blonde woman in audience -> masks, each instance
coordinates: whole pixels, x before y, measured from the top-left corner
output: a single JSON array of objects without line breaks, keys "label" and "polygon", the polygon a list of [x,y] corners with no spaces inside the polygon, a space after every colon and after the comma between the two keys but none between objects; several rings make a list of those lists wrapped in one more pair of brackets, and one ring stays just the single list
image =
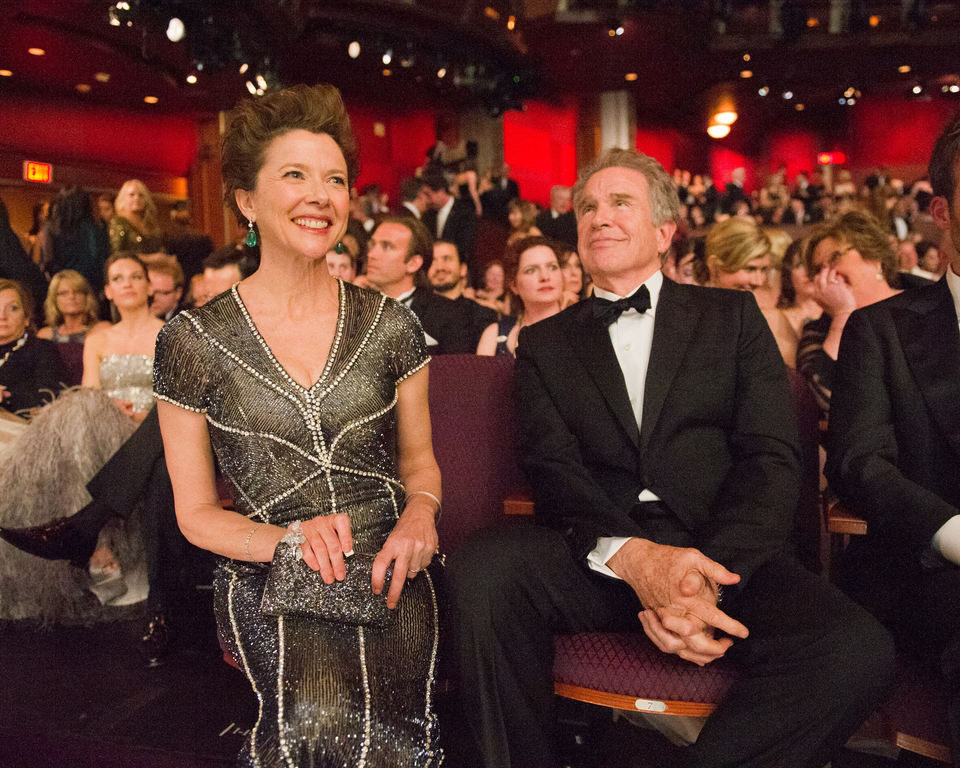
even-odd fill
[{"label": "blonde woman in audience", "polygon": [[517,340],[520,329],[558,313],[562,307],[564,288],[563,273],[560,264],[561,248],[551,240],[541,237],[534,237],[519,241],[508,247],[504,257],[504,271],[510,290],[520,308],[516,318],[504,314],[498,322],[487,327],[480,339],[477,350],[478,355],[515,355]]},{"label": "blonde woman in audience", "polygon": [[131,252],[137,254],[153,254],[162,251],[161,230],[158,221],[157,208],[147,187],[140,180],[130,179],[122,185],[115,201],[115,214],[109,224],[109,235],[112,252]]},{"label": "blonde woman in audience", "polygon": [[[710,285],[716,287],[756,292],[768,285],[768,276],[771,269],[771,240],[752,218],[733,217],[714,226],[707,235],[705,249]],[[766,309],[764,313],[786,364],[792,368],[796,365],[796,337],[786,317],[775,306]]]},{"label": "blonde woman in audience", "polygon": [[79,272],[72,270],[60,270],[51,280],[44,306],[45,326],[37,334],[37,338],[48,339],[59,343],[70,342],[83,342],[86,336],[98,323],[98,305],[91,286]]}]

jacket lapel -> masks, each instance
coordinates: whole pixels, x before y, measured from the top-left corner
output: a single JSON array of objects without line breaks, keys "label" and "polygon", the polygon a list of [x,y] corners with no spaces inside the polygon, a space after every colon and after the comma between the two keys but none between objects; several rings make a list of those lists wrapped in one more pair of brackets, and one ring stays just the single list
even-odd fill
[{"label": "jacket lapel", "polygon": [[640,444],[641,452],[645,451],[658,420],[666,398],[699,320],[699,311],[688,299],[688,295],[669,279],[664,279],[656,310],[654,331],[644,393]]},{"label": "jacket lapel", "polygon": [[570,335],[570,341],[588,373],[603,396],[609,408],[634,445],[639,446],[639,435],[635,417],[631,407],[622,372],[609,336],[608,328],[593,316],[593,304],[595,300],[591,297],[578,305]]},{"label": "jacket lapel", "polygon": [[953,299],[944,278],[937,285],[919,292],[912,303],[894,311],[894,319],[904,353],[918,387],[929,409],[955,453],[960,456],[960,404],[957,399],[960,386],[960,332]]}]

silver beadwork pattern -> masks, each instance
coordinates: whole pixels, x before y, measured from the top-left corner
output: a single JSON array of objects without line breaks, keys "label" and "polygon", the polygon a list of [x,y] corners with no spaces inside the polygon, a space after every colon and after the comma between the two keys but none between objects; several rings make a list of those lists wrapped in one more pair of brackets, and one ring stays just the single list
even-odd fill
[{"label": "silver beadwork pattern", "polygon": [[[196,310],[183,312],[162,330],[157,345],[154,384],[155,397],[205,416],[214,453],[231,489],[236,511],[252,519],[286,527],[290,522],[338,512],[348,514],[357,553],[377,553],[395,523],[404,494],[393,458],[397,385],[429,362],[421,327],[412,312],[393,300],[341,282],[336,332],[323,372],[310,388],[301,386],[283,368],[261,336],[236,287]],[[248,676],[260,704],[258,721],[238,761],[241,766],[365,766],[369,768],[433,768],[443,761],[437,745],[432,693],[438,639],[438,612],[431,579],[422,578],[406,583],[395,620],[389,626],[357,628],[299,616],[267,617],[259,609],[268,565],[221,558],[215,578],[215,610],[222,637]]]}]

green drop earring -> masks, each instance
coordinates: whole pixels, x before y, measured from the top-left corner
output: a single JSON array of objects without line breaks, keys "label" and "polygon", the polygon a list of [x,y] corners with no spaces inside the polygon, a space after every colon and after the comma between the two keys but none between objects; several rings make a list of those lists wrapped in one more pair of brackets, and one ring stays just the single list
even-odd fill
[{"label": "green drop earring", "polygon": [[342,255],[346,250],[344,245],[342,241],[338,240],[334,246],[334,250],[336,254]]},{"label": "green drop earring", "polygon": [[245,238],[244,242],[247,247],[252,248],[256,247],[258,243],[257,231],[254,228],[254,224],[253,220],[248,220],[248,232]]}]

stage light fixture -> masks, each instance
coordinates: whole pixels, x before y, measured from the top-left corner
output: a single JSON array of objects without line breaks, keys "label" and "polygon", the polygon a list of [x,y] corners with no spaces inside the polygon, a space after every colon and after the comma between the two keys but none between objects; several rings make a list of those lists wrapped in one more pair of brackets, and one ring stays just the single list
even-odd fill
[{"label": "stage light fixture", "polygon": [[797,103],[795,106],[795,110],[799,112],[800,111],[804,111],[806,106],[802,103]]},{"label": "stage light fixture", "polygon": [[437,71],[437,78],[442,79],[446,76],[447,72],[447,71],[446,67],[440,67]]},{"label": "stage light fixture", "polygon": [[740,71],[740,77],[743,79],[748,79],[753,77],[753,73],[752,70],[747,69]]},{"label": "stage light fixture", "polygon": [[47,53],[44,49],[36,47],[28,48],[28,53],[35,56],[43,56]]},{"label": "stage light fixture", "polygon": [[764,97],[768,95],[770,91],[770,89],[767,85],[762,87],[758,89],[758,94],[759,96]]},{"label": "stage light fixture", "polygon": [[516,17],[512,15],[508,17],[507,26],[508,31],[514,31],[516,24]]},{"label": "stage light fixture", "polygon": [[158,97],[154,96],[148,96],[144,97],[144,102],[148,104],[155,104],[159,101]]},{"label": "stage light fixture", "polygon": [[732,125],[738,118],[738,113],[733,110],[724,110],[713,115],[713,122],[720,125]]},{"label": "stage light fixture", "polygon": [[922,85],[918,84],[915,84],[912,89],[912,93],[915,95],[919,95],[922,93],[923,89]]},{"label": "stage light fixture", "polygon": [[389,65],[392,61],[393,54],[392,49],[388,48],[384,53],[382,57],[382,63],[385,65]]},{"label": "stage light fixture", "polygon": [[259,90],[267,90],[268,86],[267,82],[263,75],[257,74],[255,79]]},{"label": "stage light fixture", "polygon": [[911,66],[909,65],[900,65],[898,68],[898,72],[902,74],[906,74],[911,72],[912,70]]},{"label": "stage light fixture", "polygon": [[625,80],[628,81],[632,82],[638,80],[638,73],[634,72],[630,72],[625,75]]},{"label": "stage light fixture", "polygon": [[180,41],[184,38],[186,30],[184,23],[179,17],[172,17],[169,21],[166,30],[166,36],[170,41],[175,43]]},{"label": "stage light fixture", "polygon": [[186,82],[189,84],[195,84],[197,83],[198,79],[196,75],[191,73],[186,78]]},{"label": "stage light fixture", "polygon": [[14,74],[11,70],[7,69],[0,69],[0,77],[10,77]]},{"label": "stage light fixture", "polygon": [[111,75],[105,72],[98,72],[93,76],[98,82],[103,83],[107,83],[110,81]]},{"label": "stage light fixture", "polygon": [[707,132],[710,137],[716,139],[724,138],[730,133],[731,129],[729,125],[718,124],[708,125]]},{"label": "stage light fixture", "polygon": [[75,86],[75,90],[80,93],[88,93],[93,89],[90,85],[86,83],[80,83]]},{"label": "stage light fixture", "polygon": [[249,68],[249,64],[245,62],[240,66],[239,71],[241,75],[246,73]]},{"label": "stage light fixture", "polygon": [[351,41],[348,46],[347,49],[348,56],[352,59],[355,59],[359,57],[361,51],[361,47],[359,41]]},{"label": "stage light fixture", "polygon": [[794,94],[791,90],[787,90],[783,92],[782,97],[785,100],[790,100],[793,98]]},{"label": "stage light fixture", "polygon": [[248,91],[251,95],[256,95],[257,88],[251,81],[247,80],[245,84]]}]

